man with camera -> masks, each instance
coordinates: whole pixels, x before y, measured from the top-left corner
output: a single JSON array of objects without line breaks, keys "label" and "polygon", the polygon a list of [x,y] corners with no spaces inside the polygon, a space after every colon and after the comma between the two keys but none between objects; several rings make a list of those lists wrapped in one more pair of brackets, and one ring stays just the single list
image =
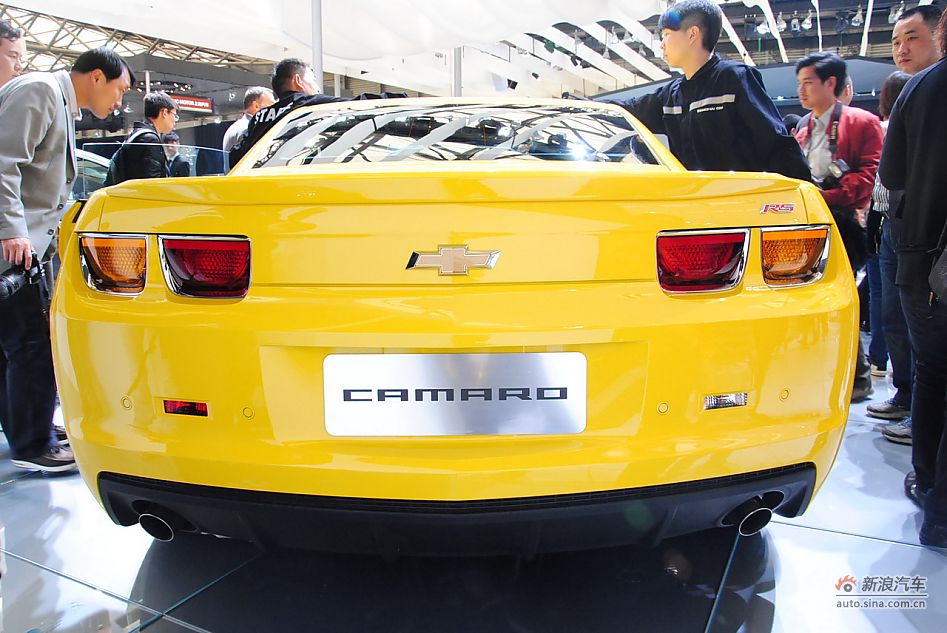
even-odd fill
[{"label": "man with camera", "polygon": [[52,73],[36,72],[17,77],[0,88],[0,198],[0,351],[7,361],[4,375],[0,377],[0,419],[12,453],[12,463],[17,467],[50,472],[68,471],[76,467],[71,451],[58,445],[51,432],[55,401],[55,386],[41,262],[54,250],[56,228],[63,213],[76,173],[74,121],[80,118],[84,107],[101,119],[122,106],[122,97],[135,80],[124,61],[110,49],[100,48],[81,54],[71,69]]},{"label": "man with camera", "polygon": [[[845,61],[833,53],[819,52],[803,58],[796,65],[798,89],[801,105],[810,112],[798,124],[795,135],[808,160],[813,180],[821,189],[824,200],[831,210],[846,249],[853,271],[859,270],[867,261],[865,234],[857,218],[857,211],[869,205],[883,142],[882,130],[878,118],[868,111],[843,105],[840,100],[846,83],[847,69]],[[869,365],[859,342],[852,402],[867,399],[873,393]]]}]

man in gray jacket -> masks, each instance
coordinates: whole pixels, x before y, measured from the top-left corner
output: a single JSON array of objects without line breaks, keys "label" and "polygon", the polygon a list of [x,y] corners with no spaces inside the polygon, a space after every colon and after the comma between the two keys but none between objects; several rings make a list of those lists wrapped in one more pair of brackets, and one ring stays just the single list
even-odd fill
[{"label": "man in gray jacket", "polygon": [[[17,77],[0,88],[0,196],[0,275],[16,273],[18,267],[29,269],[35,258],[41,262],[48,256],[76,174],[74,121],[81,118],[81,107],[102,118],[121,106],[122,96],[135,80],[125,62],[110,49],[99,48],[80,55],[70,72],[64,70],[51,73],[37,72]],[[5,375],[0,376],[0,419],[11,448],[13,464],[18,467],[51,472],[70,470],[76,466],[70,450],[59,446],[51,435],[55,390],[48,322],[40,284],[28,284],[0,301],[0,351],[6,358]]]}]

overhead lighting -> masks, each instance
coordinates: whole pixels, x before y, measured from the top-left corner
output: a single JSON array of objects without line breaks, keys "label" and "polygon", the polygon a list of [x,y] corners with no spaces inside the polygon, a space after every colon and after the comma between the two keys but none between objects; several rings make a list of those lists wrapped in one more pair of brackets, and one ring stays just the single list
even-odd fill
[{"label": "overhead lighting", "polygon": [[776,22],[777,32],[781,33],[785,32],[788,26],[786,21],[783,16],[782,12],[780,11],[777,18]]},{"label": "overhead lighting", "polygon": [[858,28],[864,25],[864,17],[863,10],[861,6],[859,6],[855,15],[851,20],[851,26]]},{"label": "overhead lighting", "polygon": [[836,14],[836,18],[835,31],[840,34],[848,28],[849,24],[849,13],[844,11],[838,11]]},{"label": "overhead lighting", "polygon": [[603,53],[602,55],[605,60],[611,60],[611,54],[609,49],[606,45],[606,47],[604,47]]},{"label": "overhead lighting", "polygon": [[761,22],[756,28],[757,34],[760,36],[764,36],[768,35],[771,31],[769,25],[765,22]]},{"label": "overhead lighting", "polygon": [[793,17],[790,24],[790,30],[794,36],[799,36],[801,29],[800,20],[798,16],[794,13]]},{"label": "overhead lighting", "polygon": [[896,23],[903,13],[905,9],[904,2],[901,2],[900,5],[892,5],[890,11],[888,21],[890,25]]},{"label": "overhead lighting", "polygon": [[813,27],[813,19],[812,12],[810,9],[807,13],[806,17],[802,20],[801,25],[802,29],[807,30],[811,30]]}]

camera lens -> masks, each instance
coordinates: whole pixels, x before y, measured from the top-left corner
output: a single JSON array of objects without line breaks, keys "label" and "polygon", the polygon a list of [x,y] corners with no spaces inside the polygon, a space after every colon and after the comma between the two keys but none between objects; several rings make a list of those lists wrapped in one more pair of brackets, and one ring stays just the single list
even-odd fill
[{"label": "camera lens", "polygon": [[14,267],[0,274],[0,301],[7,299],[27,284],[28,280],[27,272],[20,267]]}]

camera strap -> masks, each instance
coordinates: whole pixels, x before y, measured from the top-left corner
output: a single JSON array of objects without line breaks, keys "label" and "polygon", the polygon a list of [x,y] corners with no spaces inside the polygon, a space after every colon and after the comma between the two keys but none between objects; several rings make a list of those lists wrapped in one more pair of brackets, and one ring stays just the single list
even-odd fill
[{"label": "camera strap", "polygon": [[[838,149],[838,130],[843,107],[842,102],[836,101],[835,105],[830,116],[827,128],[828,143],[831,156],[831,160],[835,160]],[[815,118],[810,112],[807,130],[807,144],[811,145],[812,141],[812,135]]]}]

